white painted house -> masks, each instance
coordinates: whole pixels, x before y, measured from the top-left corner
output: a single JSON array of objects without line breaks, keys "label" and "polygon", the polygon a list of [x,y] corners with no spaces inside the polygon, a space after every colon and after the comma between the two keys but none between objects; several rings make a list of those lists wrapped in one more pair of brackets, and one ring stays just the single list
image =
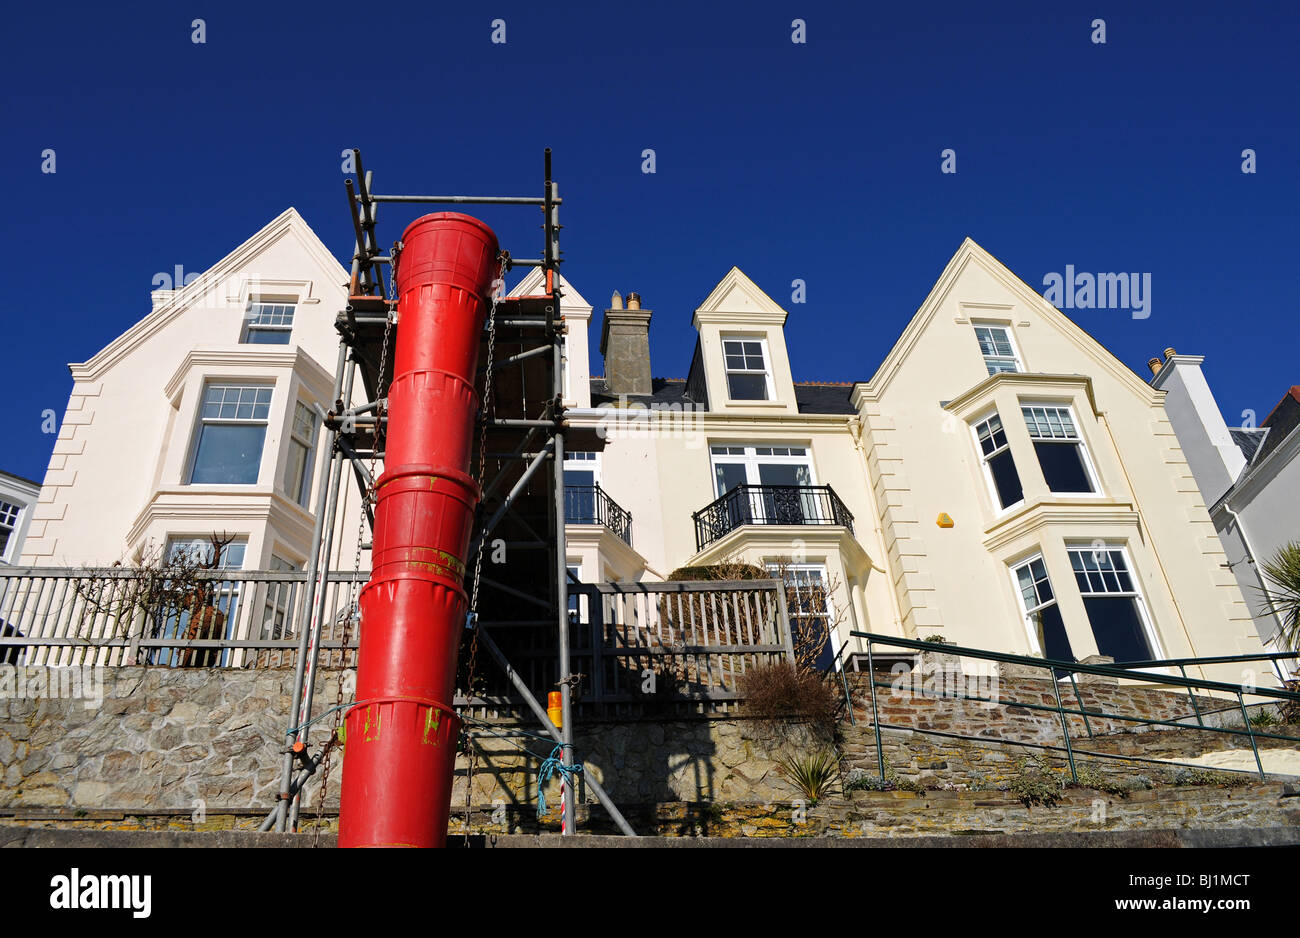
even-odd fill
[{"label": "white painted house", "polygon": [[[318,445],[322,432],[312,404],[330,408],[338,339],[332,323],[345,302],[348,275],[292,207],[190,283],[177,290],[154,291],[151,311],[88,361],[69,365],[74,383],[24,547],[22,563],[43,566],[97,565],[140,556],[149,546],[170,551],[220,533],[235,537],[222,564],[247,569],[300,569],[310,548],[313,500],[327,458]],[[359,500],[351,491],[340,512],[335,564],[353,553]]]},{"label": "white painted house", "polygon": [[1226,552],[1226,560],[1243,593],[1260,638],[1273,647],[1282,621],[1268,596],[1260,565],[1274,557],[1279,549],[1300,539],[1300,387],[1292,386],[1259,425],[1228,427],[1202,370],[1204,356],[1182,355],[1170,348],[1163,359],[1151,359],[1151,385],[1165,392],[1167,410]]},{"label": "white painted house", "polygon": [[[785,330],[823,328],[788,313],[736,267],[694,306],[695,355],[686,379],[652,379],[648,333],[652,311],[616,295],[601,320],[605,376],[593,378],[586,338],[593,306],[569,283],[561,307],[567,323],[565,391],[571,423],[603,433],[603,450],[566,453],[567,561],[583,580],[664,580],[675,568],[735,560],[782,570],[796,585],[828,587],[824,608],[794,607],[795,616],[831,617],[838,625],[831,657],[857,650],[856,630],[1056,657],[1138,659],[1258,653],[1260,640],[1158,388],[1151,387],[979,246],[967,239],[871,379],[851,385],[796,381],[786,350]],[[72,368],[74,387],[23,552],[23,564],[48,566],[108,563],[155,545],[179,545],[220,530],[237,538],[226,563],[248,569],[299,567],[307,554],[324,461],[313,403],[328,409],[337,350],[334,316],[345,305],[347,273],[291,208],[188,286],[154,295],[153,309],[109,346]],[[342,502],[331,568],[349,569],[356,545],[359,499],[350,485]],[[536,270],[514,292],[534,293]],[[686,317],[683,301],[669,297],[673,316]]]}]

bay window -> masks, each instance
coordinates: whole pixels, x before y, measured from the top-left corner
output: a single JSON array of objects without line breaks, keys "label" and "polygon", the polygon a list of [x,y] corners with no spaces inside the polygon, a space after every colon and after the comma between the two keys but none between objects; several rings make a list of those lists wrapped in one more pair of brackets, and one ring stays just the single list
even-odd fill
[{"label": "bay window", "polygon": [[1083,443],[1069,407],[1049,405],[1025,405],[1021,408],[1048,490],[1055,494],[1093,493],[1097,491]]},{"label": "bay window", "polygon": [[210,383],[204,388],[188,484],[257,484],[273,389],[269,386]]},{"label": "bay window", "polygon": [[1023,488],[999,414],[995,412],[973,426],[985,473],[999,508],[1005,509],[1023,501]]},{"label": "bay window", "polygon": [[1156,657],[1154,639],[1140,590],[1130,569],[1124,548],[1113,545],[1068,548],[1071,565],[1100,654],[1112,657],[1117,662],[1151,660]]}]

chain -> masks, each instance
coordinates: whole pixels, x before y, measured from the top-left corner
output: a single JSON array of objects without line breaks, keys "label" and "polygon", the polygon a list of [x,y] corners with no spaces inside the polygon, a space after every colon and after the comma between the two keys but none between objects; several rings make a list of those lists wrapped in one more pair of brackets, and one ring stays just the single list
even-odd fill
[{"label": "chain", "polygon": [[[396,284],[400,243],[393,246],[387,302],[388,308],[382,342],[379,370],[376,379],[376,407],[374,413],[375,422],[369,464],[369,484],[360,501],[360,511],[354,560],[354,576],[349,586],[348,614],[344,620],[341,637],[341,663],[346,665],[352,626],[360,622],[358,589],[362,549],[368,519],[367,507],[376,503],[375,481],[381,431],[387,406],[386,389],[384,378],[392,330],[395,319],[398,299]],[[332,748],[338,740],[343,717],[344,689],[343,672],[339,676],[331,734],[323,759],[321,789],[315,832],[315,845],[319,840],[332,760]]]},{"label": "chain", "polygon": [[[496,312],[501,297],[504,292],[504,276],[507,260],[502,254],[497,278],[492,285],[492,296],[488,316],[488,344],[483,403],[480,409],[483,417],[480,423],[479,446],[479,456],[476,481],[481,488],[484,481],[486,461],[487,417],[489,407],[494,407],[493,394],[493,383],[496,330]],[[477,614],[483,553],[486,544],[481,541],[476,556],[470,598],[470,612],[471,644],[468,670],[467,691],[472,694],[477,652]]]},{"label": "chain", "polygon": [[[497,308],[504,291],[504,277],[508,264],[508,257],[504,252],[499,258],[498,274],[492,285],[491,301],[488,314],[488,343],[483,400],[480,409],[479,455],[476,480],[481,490],[484,480],[486,463],[487,428],[489,407],[493,407],[493,385]],[[475,559],[467,624],[471,634],[466,683],[466,696],[472,699],[474,691],[479,636],[477,614],[483,553],[487,543],[481,541]],[[467,732],[465,738],[467,761],[464,832],[467,844],[470,832],[472,789],[477,751]]]}]

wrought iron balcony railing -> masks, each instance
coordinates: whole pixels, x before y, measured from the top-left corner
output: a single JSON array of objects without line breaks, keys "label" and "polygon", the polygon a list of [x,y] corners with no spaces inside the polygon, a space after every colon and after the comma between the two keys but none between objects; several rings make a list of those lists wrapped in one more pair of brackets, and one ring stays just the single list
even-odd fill
[{"label": "wrought iron balcony railing", "polygon": [[600,524],[610,529],[613,533],[630,546],[632,542],[632,516],[609,496],[599,485],[571,485],[565,485],[565,515],[567,523],[578,524]]},{"label": "wrought iron balcony railing", "polygon": [[836,525],[846,527],[852,534],[853,516],[830,486],[794,486],[741,484],[734,487],[709,505],[694,514],[697,551],[742,525],[764,524],[775,525]]}]

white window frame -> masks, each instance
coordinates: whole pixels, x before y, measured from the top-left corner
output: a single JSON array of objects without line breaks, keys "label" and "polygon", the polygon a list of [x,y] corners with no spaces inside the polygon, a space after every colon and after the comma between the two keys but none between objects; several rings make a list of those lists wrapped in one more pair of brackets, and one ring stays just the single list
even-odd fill
[{"label": "white window frame", "polygon": [[[295,401],[289,417],[288,440],[285,463],[280,474],[280,481],[286,496],[297,505],[306,509],[314,486],[314,480],[316,439],[319,429],[316,412],[307,401],[299,399]],[[284,475],[292,464],[292,457],[295,446],[301,446],[305,451],[303,466],[303,475],[298,484],[298,492],[290,492]],[[300,407],[309,415],[311,422],[310,436],[304,437],[298,432],[297,417]]]},{"label": "white window frame", "polygon": [[[1006,437],[1006,426],[998,410],[995,408],[984,412],[978,417],[970,422],[969,427],[975,452],[981,463],[981,470],[992,507],[996,515],[1001,515],[1022,506],[1025,500],[1024,489],[1024,480],[1020,473],[1019,464],[1016,460],[1008,436],[1005,445],[986,455],[983,450],[979,434],[979,428],[995,417],[999,420],[1003,436]],[[1021,499],[1003,507],[989,461],[1005,450],[1009,453],[1021,488]]]},{"label": "white window frame", "polygon": [[[259,627],[258,639],[281,640],[293,635],[295,624],[289,616],[296,611],[294,600],[301,602],[305,601],[302,589],[296,590],[284,584],[267,583],[264,596],[263,613],[263,620]],[[297,572],[302,570],[301,563],[287,559],[273,552],[267,566],[267,571],[278,572]],[[279,635],[276,635],[275,618],[278,614],[281,618]]]},{"label": "white window frame", "polygon": [[[250,297],[245,308],[240,337],[240,344],[253,344],[276,345],[291,344],[291,337],[292,330],[295,322],[298,303],[296,298]],[[274,317],[283,316],[283,310],[287,310],[288,322],[255,323],[253,314],[255,309],[278,311],[270,314]],[[290,338],[283,343],[256,342],[250,337],[256,333],[288,333]]]},{"label": "white window frame", "polygon": [[[764,569],[772,578],[780,579],[779,572],[782,567],[788,573],[816,573],[820,575],[825,597],[825,608],[822,614],[826,617],[828,625],[830,652],[834,661],[834,668],[837,672],[843,667],[839,656],[847,642],[840,642],[838,631],[835,627],[836,615],[836,605],[829,586],[830,582],[829,572],[825,563],[812,562],[806,563],[785,563],[781,558],[764,560]],[[783,582],[788,587],[792,586],[796,591],[800,588],[798,583],[791,584]],[[790,612],[790,619],[806,617]]]},{"label": "white window frame", "polygon": [[[0,553],[0,563],[11,563],[13,554],[16,549],[28,506],[24,504],[0,498],[0,527],[8,531],[8,537],[3,549]],[[12,518],[5,518],[12,510]]]},{"label": "white window frame", "polygon": [[[1057,498],[1100,498],[1105,497],[1097,470],[1091,456],[1089,447],[1073,405],[1067,402],[1035,400],[1019,400],[1018,404],[1021,418],[1029,435],[1036,463],[1050,494]],[[1054,492],[1048,484],[1036,448],[1033,443],[1043,442],[1055,445],[1062,445],[1072,442],[1078,444],[1085,472],[1092,488],[1092,492]],[[1074,432],[1074,437],[1036,437],[1024,415],[1024,409],[1065,411],[1069,418]]]},{"label": "white window frame", "polygon": [[568,471],[585,471],[589,470],[593,472],[593,484],[601,485],[601,467],[602,461],[598,452],[592,451],[574,451],[566,450],[564,457],[563,470]]},{"label": "white window frame", "polygon": [[[214,582],[215,601],[219,609],[222,602],[226,603],[223,611],[227,617],[222,630],[233,639],[241,638],[233,629],[239,620],[240,604],[245,599],[237,572],[243,570],[248,561],[249,536],[239,535],[223,548],[219,563],[213,570],[229,571],[232,575],[227,579]],[[164,562],[169,562],[179,549],[193,550],[196,546],[206,548],[211,547],[210,536],[181,534],[169,534],[164,541]],[[173,648],[161,648],[154,651],[158,663],[168,667],[175,660],[178,651]],[[185,617],[182,612],[174,619],[169,615],[164,626],[171,638],[178,634]],[[237,545],[243,549],[240,562],[237,566],[229,566],[225,562],[229,549]],[[231,656],[239,653],[236,649],[222,648],[217,657],[219,666],[228,666],[232,660]]]},{"label": "white window frame", "polygon": [[[711,486],[715,499],[725,494],[716,491],[717,470],[716,465],[719,460],[730,463],[742,463],[745,468],[747,485],[762,485],[759,475],[759,465],[786,465],[807,466],[810,481],[807,485],[814,486],[819,484],[812,456],[812,447],[806,443],[773,442],[749,443],[723,441],[709,444]],[[760,449],[798,449],[803,451],[803,455],[779,455],[773,454],[761,455],[756,451]],[[743,449],[744,453],[716,452],[720,449]]]},{"label": "white window frame", "polygon": [[[265,459],[267,435],[269,434],[270,418],[274,408],[275,394],[275,382],[237,378],[233,379],[207,378],[201,384],[197,402],[191,442],[184,475],[185,485],[216,485],[247,486],[260,484],[262,463]],[[193,478],[204,427],[209,424],[216,425],[262,425],[267,432],[263,437],[261,454],[259,459],[257,480],[251,483],[228,483],[194,482]],[[267,416],[263,418],[237,418],[205,417],[203,412],[208,391],[213,387],[270,389],[271,398],[267,405]]]},{"label": "white window frame", "polygon": [[[743,404],[771,402],[776,399],[771,357],[766,337],[761,335],[726,334],[721,336],[722,361],[728,402]],[[763,371],[751,368],[734,369],[729,366],[727,360],[727,346],[728,342],[755,342],[759,344],[763,362]],[[766,396],[760,400],[755,399],[733,398],[731,394],[730,378],[731,374],[744,375],[754,375],[763,374]]]},{"label": "white window frame", "polygon": [[[1127,544],[1116,541],[1108,541],[1083,543],[1067,541],[1065,545],[1070,564],[1070,574],[1082,602],[1083,598],[1100,596],[1135,599],[1140,621],[1154,660],[1164,659],[1165,655],[1141,587],[1141,582],[1133,563]],[[1125,570],[1134,588],[1130,591],[1118,590],[1090,591],[1086,593],[1079,588],[1072,560],[1069,555],[1076,552],[1093,552],[1119,553],[1125,566]],[[1153,673],[1172,673],[1172,668],[1149,668],[1140,670]],[[1096,634],[1089,619],[1088,628],[1093,631],[1094,643]]]},{"label": "white window frame", "polygon": [[[1032,623],[1032,614],[1055,604],[1059,608],[1060,595],[1056,585],[1052,580],[1044,555],[1038,552],[1008,564],[1012,588],[1022,612],[1022,624],[1025,629],[1030,647],[1035,654],[1045,656],[1046,652],[1039,641],[1037,632]],[[1053,593],[1053,598],[1045,602],[1041,601],[1037,585],[1039,581],[1035,580],[1035,598],[1039,601],[1034,607],[1027,607],[1025,598],[1020,586],[1018,572],[1021,568],[1031,565],[1035,560],[1042,563],[1047,581]]]},{"label": "white window frame", "polygon": [[1007,372],[1003,370],[989,372],[990,377],[999,373],[1024,373],[1025,369],[1011,325],[1007,323],[972,320],[971,324],[979,347],[978,329],[1000,330],[1004,333],[1011,351],[1011,356],[999,355],[986,355],[981,348],[982,357],[987,369],[991,358],[1002,362],[1009,358],[1014,366],[1013,372]]}]

